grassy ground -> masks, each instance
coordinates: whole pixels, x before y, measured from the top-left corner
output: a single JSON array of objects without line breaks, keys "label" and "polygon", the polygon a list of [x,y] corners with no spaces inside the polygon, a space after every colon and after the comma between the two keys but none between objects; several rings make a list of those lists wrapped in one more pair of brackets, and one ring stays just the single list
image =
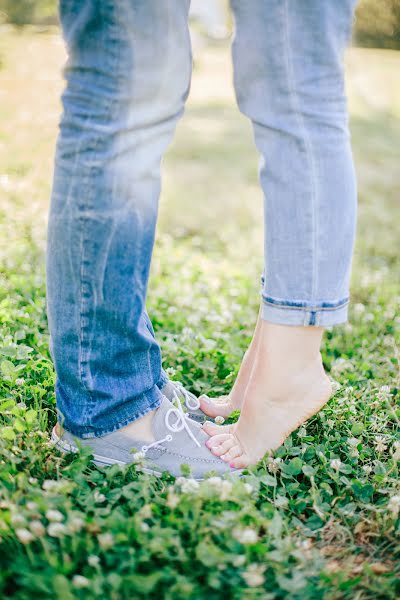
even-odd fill
[{"label": "grassy ground", "polygon": [[[166,477],[159,481],[116,466],[104,471],[91,467],[88,455],[63,458],[49,446],[49,432],[55,421],[54,372],[49,356],[45,310],[44,251],[45,226],[61,83],[59,71],[64,51],[56,33],[2,31],[0,46],[0,229],[0,411],[0,596],[19,598],[138,598],[226,598],[383,599],[399,597],[399,584],[399,376],[400,282],[398,231],[399,210],[400,52],[352,50],[347,59],[354,148],[360,187],[360,219],[352,288],[351,324],[327,332],[323,352],[326,367],[338,384],[334,399],[274,455],[249,473],[247,482],[195,484]],[[163,348],[165,366],[193,390],[217,393],[229,390],[255,323],[258,301],[258,278],[262,262],[261,196],[257,183],[256,157],[248,123],[237,114],[231,89],[228,48],[198,48],[189,108],[166,160],[159,230],[149,294],[149,309]]]}]

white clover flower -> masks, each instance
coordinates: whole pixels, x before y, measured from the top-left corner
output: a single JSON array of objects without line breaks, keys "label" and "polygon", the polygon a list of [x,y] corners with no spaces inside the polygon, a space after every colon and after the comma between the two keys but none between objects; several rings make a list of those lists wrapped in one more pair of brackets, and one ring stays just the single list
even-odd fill
[{"label": "white clover flower", "polygon": [[21,377],[22,378],[18,378],[15,380],[15,384],[18,386],[23,386],[25,382],[25,379]]},{"label": "white clover flower", "polygon": [[256,531],[248,526],[244,528],[235,528],[232,533],[233,537],[238,541],[243,544],[247,545],[248,544],[252,544],[256,543],[258,539],[258,535]]},{"label": "white clover flower", "polygon": [[40,537],[44,535],[45,535],[45,528],[40,520],[33,520],[29,525],[29,527],[31,531],[35,536]]},{"label": "white clover flower", "polygon": [[390,499],[387,506],[388,510],[396,517],[399,513],[400,509],[400,495],[395,495],[390,498]]},{"label": "white clover flower", "polygon": [[146,532],[148,532],[150,529],[150,525],[148,523],[144,522],[142,522],[140,526],[141,531]]},{"label": "white clover flower", "polygon": [[45,515],[48,520],[54,522],[59,522],[63,521],[64,517],[64,516],[60,511],[52,509],[49,509],[46,513]]},{"label": "white clover flower", "polygon": [[387,385],[383,385],[385,386],[382,386],[377,394],[377,398],[380,402],[389,401],[392,395],[390,389],[391,388]]},{"label": "white clover flower", "polygon": [[20,409],[25,410],[27,407],[26,403],[22,401],[20,402],[18,402],[16,406]]},{"label": "white clover flower", "polygon": [[338,471],[340,468],[342,464],[342,461],[339,459],[332,459],[330,462],[330,464],[331,468]]},{"label": "white clover flower", "polygon": [[254,563],[249,565],[245,571],[241,573],[243,578],[249,587],[257,587],[262,586],[265,580],[264,573],[265,567]]},{"label": "white clover flower", "polygon": [[89,566],[96,568],[100,563],[100,558],[96,555],[90,555],[88,558],[88,562]]},{"label": "white clover flower", "polygon": [[65,482],[56,480],[45,480],[43,483],[42,488],[47,491],[60,491],[61,488],[65,486]]},{"label": "white clover flower", "polygon": [[246,561],[246,556],[244,555],[237,555],[232,559],[232,563],[235,567],[239,567],[244,565]]},{"label": "white clover flower", "polygon": [[176,508],[176,507],[179,503],[180,499],[178,495],[174,493],[172,486],[171,486],[168,493],[167,500],[167,506],[172,509]]},{"label": "white clover flower", "polygon": [[220,498],[221,500],[225,500],[229,498],[231,494],[233,487],[233,483],[227,480],[223,480],[221,487],[221,491]]},{"label": "white clover flower", "polygon": [[338,381],[334,380],[331,380],[331,386],[332,392],[333,394],[340,390],[341,389],[341,385]]},{"label": "white clover flower", "polygon": [[217,425],[221,425],[225,422],[225,418],[221,416],[216,416],[214,420]]},{"label": "white clover flower", "polygon": [[280,468],[277,459],[270,458],[268,463],[267,468],[270,473],[276,473]]},{"label": "white clover flower", "polygon": [[22,544],[28,544],[34,540],[34,536],[31,531],[25,528],[21,528],[16,530],[16,534],[19,540]]},{"label": "white clover flower", "polygon": [[383,436],[376,436],[376,438],[374,442],[377,452],[381,453],[385,451],[387,449],[387,445],[385,444],[386,440],[387,439]]},{"label": "white clover flower", "polygon": [[356,448],[351,448],[350,452],[350,456],[353,458],[358,458],[360,454],[359,453],[358,449]]},{"label": "white clover flower", "polygon": [[38,481],[37,478],[33,477],[29,477],[28,481],[31,485],[35,485]]},{"label": "white clover flower", "polygon": [[371,473],[373,469],[371,465],[365,465],[362,467],[364,471],[368,476]]},{"label": "white clover flower", "polygon": [[190,478],[180,477],[176,479],[176,484],[180,486],[182,492],[187,493],[192,493],[198,491],[199,487],[200,487],[199,482],[194,479]]},{"label": "white clover flower", "polygon": [[79,517],[72,517],[68,522],[68,528],[70,532],[74,533],[78,532],[83,528],[85,523],[83,519]]},{"label": "white clover flower", "polygon": [[98,491],[99,490],[95,490],[94,494],[94,498],[95,502],[100,503],[104,503],[102,502],[106,501],[106,496]]},{"label": "white clover flower", "polygon": [[335,377],[341,374],[346,371],[352,371],[354,370],[354,366],[350,360],[342,358],[338,358],[333,362],[332,366],[331,371],[334,377]]},{"label": "white clover flower", "polygon": [[72,583],[75,588],[79,589],[83,588],[87,588],[90,584],[90,580],[85,577],[81,575],[75,575],[72,580]]},{"label": "white clover flower", "polygon": [[362,314],[364,311],[365,313],[365,305],[361,303],[356,303],[353,307],[354,312],[357,314]]},{"label": "white clover flower", "polygon": [[11,517],[11,522],[14,526],[18,526],[18,525],[22,526],[25,525],[26,521],[24,517],[22,515],[18,514],[13,514]]},{"label": "white clover flower", "polygon": [[38,504],[32,501],[28,501],[30,502],[27,502],[26,507],[29,511],[37,511],[38,509]]},{"label": "white clover flower", "polygon": [[360,442],[360,440],[354,437],[350,438],[348,438],[348,444],[352,447],[356,447]]},{"label": "white clover flower", "polygon": [[108,533],[100,534],[99,533],[98,538],[99,544],[102,549],[107,549],[113,546],[114,542],[114,538],[112,534],[107,532]]},{"label": "white clover flower", "polygon": [[327,422],[328,427],[331,429],[333,429],[335,425],[335,421],[331,419],[328,419]]},{"label": "white clover flower", "polygon": [[50,523],[47,529],[48,534],[52,537],[60,538],[61,537],[66,533],[66,528],[64,524],[57,522],[53,522],[51,523]]},{"label": "white clover flower", "polygon": [[305,427],[301,427],[298,432],[298,437],[305,437],[307,434],[306,428]]},{"label": "white clover flower", "polygon": [[218,476],[215,476],[211,477],[206,480],[206,484],[207,484],[216,488],[220,488],[222,484],[222,478]]},{"label": "white clover flower", "polygon": [[139,451],[132,454],[132,456],[133,462],[138,463],[139,463],[145,458],[145,454],[143,451]]},{"label": "white clover flower", "polygon": [[249,494],[250,494],[254,491],[254,487],[249,483],[244,483],[244,490]]}]

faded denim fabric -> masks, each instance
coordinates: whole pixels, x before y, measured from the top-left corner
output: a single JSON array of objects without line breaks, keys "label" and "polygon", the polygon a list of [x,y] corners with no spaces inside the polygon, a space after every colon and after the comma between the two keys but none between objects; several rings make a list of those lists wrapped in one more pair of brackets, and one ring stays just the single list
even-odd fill
[{"label": "faded denim fabric", "polygon": [[[160,191],[160,163],[183,109],[190,85],[191,53],[187,20],[189,0],[60,0],[60,16],[68,53],[62,118],[56,152],[54,178],[48,230],[47,267],[47,300],[52,354],[57,374],[56,389],[57,405],[65,428],[78,437],[89,438],[110,433],[158,407],[162,398],[160,390],[168,380],[161,367],[161,355],[145,306]],[[237,24],[233,52],[236,92],[240,108],[253,122],[257,147],[262,155],[261,182],[265,195],[265,276],[262,295],[262,317],[272,322],[293,325],[332,325],[346,321],[350,270],[356,216],[356,189],[349,139],[342,59],[351,29],[355,1],[315,0],[236,0],[231,3]]]}]

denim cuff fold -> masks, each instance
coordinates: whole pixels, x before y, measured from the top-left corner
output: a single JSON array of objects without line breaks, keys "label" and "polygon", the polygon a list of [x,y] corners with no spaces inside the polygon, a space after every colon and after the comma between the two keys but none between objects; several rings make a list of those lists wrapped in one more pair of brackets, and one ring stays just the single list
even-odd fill
[{"label": "denim cuff fold", "polygon": [[328,327],[340,324],[346,323],[348,319],[348,311],[349,299],[347,298],[334,302],[322,302],[318,304],[312,304],[308,302],[296,301],[287,301],[273,298],[268,296],[262,295],[261,319],[277,324],[299,326],[313,326]]}]

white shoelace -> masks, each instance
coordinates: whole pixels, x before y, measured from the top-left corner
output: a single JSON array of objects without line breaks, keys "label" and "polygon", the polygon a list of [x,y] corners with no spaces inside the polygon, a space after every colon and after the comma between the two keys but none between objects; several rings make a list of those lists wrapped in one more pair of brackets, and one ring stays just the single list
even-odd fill
[{"label": "white shoelace", "polygon": [[180,381],[171,381],[176,389],[175,393],[174,391],[175,396],[180,394],[184,397],[186,406],[188,410],[192,410],[194,411],[200,408],[200,402],[198,398],[187,390]]},{"label": "white shoelace", "polygon": [[[188,417],[184,412],[177,391],[174,391],[175,403],[173,407],[169,408],[165,415],[165,425],[168,430],[174,433],[177,433],[185,429],[187,433],[197,446],[201,448],[201,445],[191,430],[187,422]],[[144,455],[151,448],[165,442],[172,442],[173,437],[170,433],[164,438],[156,441],[150,444],[142,446],[141,451]],[[173,414],[176,418],[175,422],[171,422],[170,419]]]}]

